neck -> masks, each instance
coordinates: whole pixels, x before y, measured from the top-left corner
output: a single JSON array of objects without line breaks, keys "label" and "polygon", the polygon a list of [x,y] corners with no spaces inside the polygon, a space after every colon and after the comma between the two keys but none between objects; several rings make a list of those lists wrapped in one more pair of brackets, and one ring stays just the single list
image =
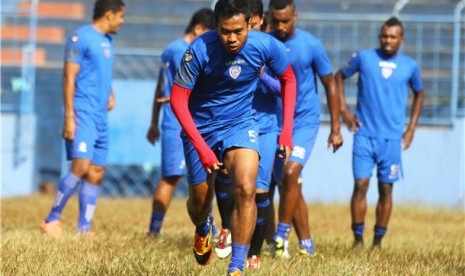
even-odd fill
[{"label": "neck", "polygon": [[191,32],[189,33],[188,33],[183,36],[183,40],[187,42],[189,44],[197,37]]},{"label": "neck", "polygon": [[100,32],[104,34],[108,34],[108,28],[106,22],[100,19],[96,19],[98,20],[94,20],[92,24],[95,29]]}]

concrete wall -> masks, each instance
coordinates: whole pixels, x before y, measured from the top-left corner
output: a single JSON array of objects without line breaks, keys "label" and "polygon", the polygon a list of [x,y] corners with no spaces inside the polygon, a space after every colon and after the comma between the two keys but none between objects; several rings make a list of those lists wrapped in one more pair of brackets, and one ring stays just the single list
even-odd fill
[{"label": "concrete wall", "polygon": [[24,115],[20,118],[15,113],[1,113],[1,136],[0,151],[2,155],[1,162],[1,185],[0,196],[18,196],[31,194],[35,189],[34,181],[35,175],[34,171],[35,157],[35,128],[36,120],[34,115]]},{"label": "concrete wall", "polygon": [[[465,118],[459,118],[453,128],[447,127],[431,127],[421,126],[417,128],[412,146],[402,154],[403,161],[404,175],[403,180],[395,184],[394,193],[394,202],[399,203],[449,207],[464,207],[465,165]],[[303,190],[305,198],[311,202],[330,202],[349,203],[353,187],[353,181],[351,159],[353,135],[343,128],[344,146],[335,154],[328,152],[326,148],[329,131],[328,125],[322,125],[319,132],[315,148],[312,155],[303,172],[304,184]],[[376,172],[374,172],[367,198],[370,204],[376,203],[378,197],[377,192],[377,185]]]}]

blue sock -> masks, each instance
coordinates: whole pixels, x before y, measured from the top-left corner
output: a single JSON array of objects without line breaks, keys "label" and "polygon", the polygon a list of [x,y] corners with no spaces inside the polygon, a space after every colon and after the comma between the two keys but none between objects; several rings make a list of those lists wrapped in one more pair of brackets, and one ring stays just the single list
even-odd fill
[{"label": "blue sock", "polygon": [[314,254],[314,250],[313,241],[312,239],[302,239],[304,240],[300,240],[299,243],[300,248],[305,249],[308,253],[313,254]]},{"label": "blue sock", "polygon": [[243,271],[244,264],[246,256],[250,246],[236,243],[232,243],[232,254],[228,270],[228,273],[234,272],[238,269],[242,271]]},{"label": "blue sock", "polygon": [[149,230],[150,234],[152,234],[156,235],[160,234],[161,228],[164,218],[165,214],[164,212],[154,211],[152,213],[150,225]]},{"label": "blue sock", "polygon": [[195,232],[200,235],[200,236],[205,237],[210,233],[211,222],[210,221],[210,217],[208,216],[206,220],[203,224],[196,226],[196,230]]},{"label": "blue sock", "polygon": [[363,236],[364,228],[364,223],[360,223],[356,224],[357,223],[352,223],[352,228],[354,235],[359,236]]},{"label": "blue sock", "polygon": [[80,212],[77,231],[80,232],[87,232],[90,230],[93,217],[99,192],[100,186],[94,185],[84,181],[79,194],[79,204]]},{"label": "blue sock", "polygon": [[386,234],[387,230],[387,228],[378,226],[375,226],[374,233],[375,236],[384,236]]},{"label": "blue sock", "polygon": [[291,226],[292,225],[280,222],[279,222],[277,226],[277,231],[275,236],[279,236],[280,237],[284,240],[288,239],[287,238],[287,235],[291,228]]},{"label": "blue sock", "polygon": [[219,235],[219,229],[215,226],[214,219],[212,212],[211,210],[210,213],[209,218],[212,228],[212,235],[215,236]]},{"label": "blue sock", "polygon": [[80,181],[80,179],[70,172],[69,172],[60,180],[58,189],[53,206],[50,213],[45,221],[47,223],[52,221],[56,221],[60,220],[61,214],[68,200],[72,195],[75,191]]}]

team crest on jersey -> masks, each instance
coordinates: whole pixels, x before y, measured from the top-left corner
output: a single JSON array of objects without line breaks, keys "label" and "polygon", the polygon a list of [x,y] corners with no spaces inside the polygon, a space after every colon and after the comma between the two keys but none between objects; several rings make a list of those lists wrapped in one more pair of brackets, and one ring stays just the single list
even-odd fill
[{"label": "team crest on jersey", "polygon": [[241,72],[241,67],[238,65],[234,65],[229,68],[229,72],[230,76],[234,79],[237,79]]},{"label": "team crest on jersey", "polygon": [[71,41],[75,43],[76,42],[80,39],[79,38],[77,35],[75,35],[71,37]]},{"label": "team crest on jersey", "polygon": [[104,49],[104,53],[105,57],[110,58],[111,54],[111,50],[109,49]]},{"label": "team crest on jersey", "polygon": [[193,56],[191,52],[190,51],[186,51],[184,55],[184,61],[186,62],[190,62],[193,58]]},{"label": "team crest on jersey", "polygon": [[388,79],[392,74],[393,70],[391,68],[383,67],[381,71],[382,75],[385,79]]},{"label": "team crest on jersey", "polygon": [[397,164],[392,164],[390,168],[390,172],[389,179],[395,179],[399,177],[400,166]]}]

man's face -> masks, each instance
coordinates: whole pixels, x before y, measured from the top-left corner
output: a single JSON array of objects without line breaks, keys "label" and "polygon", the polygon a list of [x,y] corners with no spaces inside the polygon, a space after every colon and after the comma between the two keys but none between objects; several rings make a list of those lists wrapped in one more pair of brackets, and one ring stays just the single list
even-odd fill
[{"label": "man's face", "polygon": [[260,16],[259,14],[255,14],[250,16],[249,25],[250,29],[256,30],[259,31],[261,30],[261,27],[263,23],[263,16]]},{"label": "man's face", "polygon": [[293,5],[289,5],[282,9],[278,10],[271,7],[269,13],[270,11],[271,25],[271,29],[276,32],[277,37],[283,40],[287,39],[293,35],[295,31],[294,23],[297,18],[297,13],[295,10]]},{"label": "man's face", "polygon": [[244,14],[239,14],[229,18],[220,17],[219,19],[217,31],[218,31],[220,39],[227,52],[232,53],[238,53],[246,42],[248,34],[248,24]]},{"label": "man's face", "polygon": [[399,26],[384,26],[381,30],[379,37],[380,46],[385,55],[391,56],[395,55],[398,51],[400,47],[400,46],[404,41],[403,33],[402,32],[402,28]]},{"label": "man's face", "polygon": [[117,34],[120,28],[120,27],[124,22],[125,9],[124,7],[120,7],[122,8],[117,12],[109,11],[107,15],[107,16],[109,23],[109,33],[113,34]]}]

